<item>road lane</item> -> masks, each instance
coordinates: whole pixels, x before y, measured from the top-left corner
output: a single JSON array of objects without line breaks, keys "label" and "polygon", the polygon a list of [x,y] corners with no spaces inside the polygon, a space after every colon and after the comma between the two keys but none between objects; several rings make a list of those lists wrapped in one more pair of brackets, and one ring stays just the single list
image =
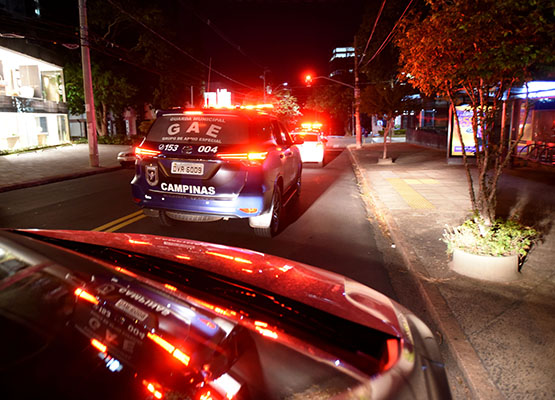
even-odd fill
[{"label": "road lane", "polygon": [[[179,223],[171,227],[161,226],[156,219],[147,218],[122,228],[119,232],[148,233],[185,238],[240,247],[275,255],[316,266],[351,277],[393,298],[397,297],[390,284],[386,268],[388,264],[381,249],[385,242],[380,232],[375,231],[367,219],[365,208],[361,200],[349,157],[346,152],[331,152],[324,168],[306,165],[303,169],[302,193],[298,204],[290,204],[285,208],[284,227],[278,236],[271,239],[255,237],[246,220],[234,220],[198,223]],[[381,241],[381,247],[377,246],[377,241]]]},{"label": "road lane", "polygon": [[285,210],[283,229],[277,237],[270,239],[256,237],[246,220],[234,220],[203,223],[178,223],[172,227],[162,227],[156,219],[145,217],[131,200],[130,186],[133,170],[129,169],[4,193],[0,193],[0,227],[55,229],[76,229],[141,233],[179,237],[240,247],[288,258],[349,276],[391,297],[396,298],[390,283],[387,271],[388,262],[378,242],[383,241],[381,234],[368,222],[347,152],[332,152],[324,168],[306,166],[303,171],[303,182],[301,198],[298,203],[289,205]]}]

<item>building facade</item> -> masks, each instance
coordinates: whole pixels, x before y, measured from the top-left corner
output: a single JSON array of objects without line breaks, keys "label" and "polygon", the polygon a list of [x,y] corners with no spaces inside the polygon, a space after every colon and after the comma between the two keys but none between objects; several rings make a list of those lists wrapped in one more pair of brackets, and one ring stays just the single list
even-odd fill
[{"label": "building facade", "polygon": [[31,56],[21,52],[12,50],[5,47],[0,47],[0,151],[40,147],[64,143],[69,141],[68,109],[65,96],[62,67]]}]

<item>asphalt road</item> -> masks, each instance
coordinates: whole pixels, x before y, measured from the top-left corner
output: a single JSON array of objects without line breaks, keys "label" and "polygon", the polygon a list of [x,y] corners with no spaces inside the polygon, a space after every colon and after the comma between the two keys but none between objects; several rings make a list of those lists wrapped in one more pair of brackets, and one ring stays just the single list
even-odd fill
[{"label": "asphalt road", "polygon": [[284,228],[278,236],[272,239],[259,238],[254,235],[246,220],[234,220],[205,223],[180,223],[173,227],[162,227],[157,220],[140,215],[138,207],[131,201],[130,186],[133,170],[128,169],[13,191],[0,193],[0,227],[23,228],[95,230],[141,233],[179,237],[246,248],[291,259],[313,265],[348,276],[397,300],[387,271],[393,261],[387,255],[387,241],[368,219],[358,189],[347,152],[331,152],[324,168],[304,166],[301,200],[287,207],[284,218]]}]

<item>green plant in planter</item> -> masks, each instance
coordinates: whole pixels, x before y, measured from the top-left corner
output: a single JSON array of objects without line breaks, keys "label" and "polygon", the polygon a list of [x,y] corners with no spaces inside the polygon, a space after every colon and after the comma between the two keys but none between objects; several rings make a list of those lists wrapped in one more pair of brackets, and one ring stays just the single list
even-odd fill
[{"label": "green plant in planter", "polygon": [[538,232],[534,229],[530,227],[524,226],[514,220],[509,220],[497,219],[488,227],[480,217],[475,216],[466,220],[462,225],[453,228],[447,227],[444,232],[442,240],[447,244],[447,250],[448,254],[452,253],[455,248],[472,254],[490,256],[503,256],[518,255],[520,259],[525,256],[539,236]]}]

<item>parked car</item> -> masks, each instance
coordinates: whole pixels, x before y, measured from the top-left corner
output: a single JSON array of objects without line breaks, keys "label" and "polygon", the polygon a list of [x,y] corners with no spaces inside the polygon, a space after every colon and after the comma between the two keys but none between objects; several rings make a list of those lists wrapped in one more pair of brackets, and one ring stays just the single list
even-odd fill
[{"label": "parked car", "polygon": [[302,144],[297,145],[300,151],[303,163],[315,163],[321,168],[324,164],[325,153],[327,140],[320,132],[312,132],[296,131],[292,133],[292,138],[299,140],[303,140]]},{"label": "parked car", "polygon": [[447,399],[451,397],[436,342],[427,326],[409,311],[385,296],[344,276],[292,261],[248,250],[182,239],[148,235],[83,231],[4,230],[0,232],[0,316],[3,344],[0,354],[0,381],[3,399],[53,398],[58,399],[266,399]]},{"label": "parked car", "polygon": [[246,218],[257,236],[272,237],[279,232],[282,207],[300,195],[302,167],[300,152],[284,126],[274,117],[264,112],[241,110],[204,109],[192,111],[172,110],[159,112],[144,141],[135,150],[138,160],[136,164],[136,174],[131,184],[134,201],[143,209],[146,215],[159,218],[163,225],[171,225],[175,220],[199,222],[233,218]]},{"label": "parked car", "polygon": [[121,166],[125,167],[128,166],[134,165],[136,160],[135,152],[132,146],[129,149],[118,153],[117,158],[117,159]]}]

